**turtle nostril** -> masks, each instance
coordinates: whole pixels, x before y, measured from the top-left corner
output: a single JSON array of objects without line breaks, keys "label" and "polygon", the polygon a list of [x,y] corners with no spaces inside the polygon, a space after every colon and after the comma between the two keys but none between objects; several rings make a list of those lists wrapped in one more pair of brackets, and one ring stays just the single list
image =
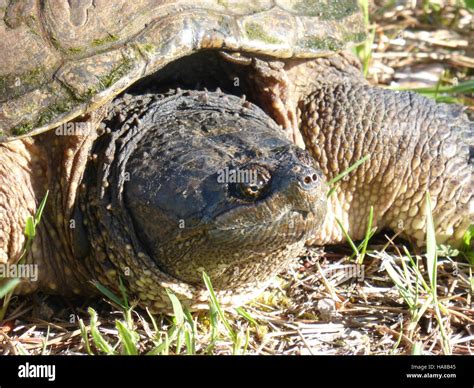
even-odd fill
[{"label": "turtle nostril", "polygon": [[303,189],[307,190],[311,190],[318,186],[319,183],[318,176],[314,169],[308,167],[303,169],[300,173],[299,179],[300,185]]}]

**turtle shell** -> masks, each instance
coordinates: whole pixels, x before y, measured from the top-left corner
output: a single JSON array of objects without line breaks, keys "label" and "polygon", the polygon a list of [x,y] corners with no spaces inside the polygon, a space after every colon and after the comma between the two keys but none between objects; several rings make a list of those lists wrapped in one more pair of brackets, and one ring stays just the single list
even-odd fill
[{"label": "turtle shell", "polygon": [[170,62],[200,50],[210,49],[269,55],[280,58],[323,56],[363,41],[366,37],[364,20],[356,0],[258,0],[250,2],[242,0],[139,0],[135,1],[117,0],[46,0],[0,1],[0,116],[0,141],[7,141],[44,132],[103,105],[138,79],[157,71]]}]

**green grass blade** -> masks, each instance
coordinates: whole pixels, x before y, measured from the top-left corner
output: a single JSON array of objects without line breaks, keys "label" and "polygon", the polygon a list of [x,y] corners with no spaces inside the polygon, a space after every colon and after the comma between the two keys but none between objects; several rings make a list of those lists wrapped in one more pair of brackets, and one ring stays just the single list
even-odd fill
[{"label": "green grass blade", "polygon": [[192,332],[188,330],[186,330],[185,333],[185,340],[186,350],[188,355],[194,355],[195,353],[195,349],[194,336]]},{"label": "green grass blade", "polygon": [[463,241],[464,249],[469,249],[471,245],[472,238],[474,235],[474,226],[472,223],[468,228],[463,236]]},{"label": "green grass blade", "polygon": [[[368,32],[368,36],[365,42],[355,47],[356,54],[360,59],[362,63],[363,67],[363,71],[364,77],[367,77],[368,71],[370,66],[370,62],[372,57],[372,46],[374,41],[375,35],[375,28],[370,28]],[[368,0],[358,0],[364,17],[366,27],[369,26],[370,22],[369,13],[369,4]]]},{"label": "green grass blade", "polygon": [[148,317],[149,317],[152,324],[153,328],[155,332],[156,333],[160,332],[159,331],[157,323],[155,319],[147,307],[146,310]]},{"label": "green grass blade", "polygon": [[471,265],[474,265],[474,248],[472,245],[472,243],[474,235],[474,226],[472,223],[468,228],[463,236],[463,244],[461,248],[461,251],[463,255],[466,259]]},{"label": "green grass blade", "polygon": [[31,356],[31,355],[19,341],[18,343],[16,343],[15,347],[18,352],[19,355],[27,356]]},{"label": "green grass blade", "polygon": [[405,253],[409,259],[413,269],[417,277],[418,282],[422,285],[425,291],[425,292],[430,293],[431,290],[429,285],[426,282],[421,273],[419,269],[418,262],[418,256],[416,263],[413,259],[413,258],[406,247],[404,245],[403,247]]},{"label": "green grass blade", "polygon": [[93,355],[93,353],[91,349],[89,340],[88,336],[88,332],[86,327],[82,319],[79,319],[79,326],[85,349],[86,349],[87,354],[92,355]]},{"label": "green grass blade", "polygon": [[208,354],[211,354],[215,346],[217,340],[218,332],[218,314],[217,310],[213,304],[211,303],[209,306],[209,317],[211,332],[211,337],[208,345],[205,352]]},{"label": "green grass blade", "polygon": [[383,266],[391,279],[398,289],[403,293],[402,297],[408,302],[406,303],[410,302],[409,305],[413,304],[412,303],[411,300],[412,299],[407,297],[410,295],[409,291],[405,285],[405,283],[402,279],[399,274],[395,269],[392,264],[390,260],[385,260],[383,264]]},{"label": "green grass blade", "polygon": [[188,354],[192,355],[196,354],[196,330],[195,323],[191,314],[187,308],[184,308],[184,313],[187,324],[185,335],[186,337],[186,345]]},{"label": "green grass blade", "polygon": [[413,308],[414,313],[412,313],[412,319],[408,326],[408,332],[413,333],[415,330],[418,323],[422,316],[423,316],[430,305],[432,305],[433,299],[431,295],[428,295],[427,298],[421,307],[416,306],[416,310],[414,309]]},{"label": "green grass blade", "polygon": [[357,263],[358,264],[362,265],[364,260],[367,249],[368,244],[370,239],[373,235],[374,234],[372,230],[373,218],[373,206],[370,206],[369,215],[366,232],[365,237],[361,245],[360,251],[360,255],[358,256]]},{"label": "green grass blade", "polygon": [[426,97],[434,99],[438,102],[455,103],[463,103],[462,98],[460,97],[453,97],[461,94],[468,95],[474,93],[474,80],[470,80],[462,82],[456,85],[441,85],[441,80],[433,87],[413,88],[395,87],[391,87],[388,89],[397,90],[413,91],[422,95]]},{"label": "green grass blade", "polygon": [[334,193],[337,189],[334,185],[328,192],[327,194],[327,198],[330,198]]},{"label": "green grass blade", "polygon": [[365,155],[365,156],[356,162],[348,168],[339,174],[328,182],[328,185],[331,186],[336,183],[354,170],[362,164],[369,160],[370,156],[371,155]]},{"label": "green grass blade", "polygon": [[124,301],[122,300],[108,288],[97,281],[95,280],[94,280],[90,282],[103,294],[110,300],[118,306],[122,308],[122,309],[126,309],[127,308],[125,305]]},{"label": "green grass blade", "polygon": [[241,350],[244,344],[240,335],[237,335],[233,345],[233,355],[241,355]]},{"label": "green grass blade", "polygon": [[45,356],[43,355],[47,355],[47,343],[49,339],[50,333],[50,326],[48,325],[46,334],[42,341],[43,341],[42,347],[40,355]]},{"label": "green grass blade", "polygon": [[119,289],[121,293],[123,302],[123,306],[128,310],[130,309],[130,305],[129,304],[127,290],[124,284],[121,276],[119,276]]},{"label": "green grass blade", "polygon": [[39,205],[34,217],[30,216],[28,216],[26,220],[24,233],[29,241],[33,240],[36,235],[36,230],[41,220],[44,209],[48,198],[49,192],[48,190]]},{"label": "green grass blade", "polygon": [[405,262],[405,261],[402,256],[402,258],[401,262],[404,279],[404,283],[406,287],[407,291],[408,294],[413,296],[415,296],[409,300],[412,301],[412,305],[409,304],[410,311],[413,316],[413,311],[417,308],[418,304],[419,286],[418,282],[415,278],[415,287],[413,287],[413,283],[412,274],[411,274],[409,269]]},{"label": "green grass blade", "polygon": [[166,291],[171,302],[176,322],[175,322],[177,326],[180,326],[184,324],[184,314],[183,309],[181,303],[174,293],[170,290],[166,288]]},{"label": "green grass blade", "polygon": [[35,220],[34,219],[32,216],[28,216],[26,220],[25,226],[24,233],[28,240],[33,240],[36,234]]},{"label": "green grass blade", "polygon": [[[458,85],[438,85],[434,87],[428,87],[407,89],[421,94],[431,94],[435,96],[443,93],[448,94],[457,94],[472,93],[474,90],[474,80],[469,80],[456,84]],[[400,88],[401,91],[404,88]]]},{"label": "green grass blade", "polygon": [[211,281],[208,275],[204,272],[203,273],[203,279],[207,289],[209,291],[211,302],[215,307],[219,316],[221,319],[224,325],[225,326],[230,337],[234,343],[237,339],[237,337],[235,333],[226,318],[221,308],[214,291],[212,285]]},{"label": "green grass blade", "polygon": [[13,291],[20,282],[20,279],[16,278],[12,278],[5,281],[0,287],[0,298],[2,298],[8,294],[9,293]]},{"label": "green grass blade", "polygon": [[138,335],[131,330],[125,325],[120,321],[116,320],[115,324],[117,329],[126,355],[138,355],[137,343],[136,345]]},{"label": "green grass blade", "polygon": [[164,333],[164,338],[163,345],[161,353],[163,355],[169,355],[170,351],[170,344],[171,340],[168,335],[168,333]]},{"label": "green grass blade", "polygon": [[90,318],[90,330],[93,341],[96,347],[102,352],[110,355],[114,355],[114,350],[101,334],[98,328],[98,319],[97,312],[89,306],[88,311]]},{"label": "green grass blade", "polygon": [[256,326],[258,325],[257,321],[246,311],[243,308],[239,307],[235,309],[236,312],[245,319],[252,324]]},{"label": "green grass blade", "polygon": [[353,241],[345,229],[340,220],[336,218],[335,220],[341,229],[347,241],[350,245],[353,251],[354,255],[359,256],[360,253],[358,249]]},{"label": "green grass blade", "polygon": [[400,344],[402,339],[403,333],[403,320],[401,320],[400,323],[400,332],[398,338],[396,342],[392,348],[390,352],[391,355],[394,355]]},{"label": "green grass blade", "polygon": [[185,342],[184,334],[184,330],[183,327],[179,327],[177,331],[176,342],[176,354],[180,354],[181,352],[181,350]]},{"label": "green grass blade", "polygon": [[435,228],[432,213],[431,200],[428,192],[426,198],[426,240],[427,244],[426,248],[427,268],[428,276],[430,280],[430,284],[432,292],[434,292],[436,298],[437,276],[437,248],[436,243]]},{"label": "green grass blade", "polygon": [[411,355],[423,355],[423,346],[422,342],[418,341],[414,343],[411,351]]},{"label": "green grass blade", "polygon": [[48,191],[46,191],[45,195],[42,200],[36,212],[35,217],[35,228],[40,223],[45,206],[48,198],[49,193],[49,189]]}]

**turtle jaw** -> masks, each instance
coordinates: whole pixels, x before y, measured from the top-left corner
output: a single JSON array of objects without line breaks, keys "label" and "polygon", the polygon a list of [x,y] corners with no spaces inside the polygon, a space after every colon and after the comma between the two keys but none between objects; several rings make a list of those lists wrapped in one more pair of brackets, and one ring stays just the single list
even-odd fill
[{"label": "turtle jaw", "polygon": [[248,247],[254,252],[261,246],[270,251],[307,240],[316,233],[324,218],[324,213],[327,207],[326,192],[326,183],[320,171],[306,164],[309,158],[304,162],[300,161],[295,155],[302,154],[306,156],[304,151],[292,146],[288,151],[288,155],[274,173],[271,184],[271,192],[262,199],[250,204],[243,204],[215,217],[209,229],[209,236],[213,237],[211,241],[215,241],[216,246],[227,244],[244,249]]},{"label": "turtle jaw", "polygon": [[[290,261],[301,254],[306,242],[316,234],[323,221],[326,208],[326,185],[323,179],[319,178],[310,188],[302,188],[296,174],[290,170],[303,171],[306,166],[299,164],[290,165],[283,171],[279,171],[274,178],[272,193],[262,200],[252,205],[241,205],[216,217],[206,231],[205,238],[206,244],[197,246],[192,249],[193,261],[199,270],[192,273],[186,272],[186,281],[197,284],[201,281],[201,271],[203,270],[212,278],[215,289],[228,290],[245,287],[261,286],[287,266]],[[178,268],[188,268],[182,265]]]},{"label": "turtle jaw", "polygon": [[[326,184],[320,172],[306,164],[310,157],[299,160],[298,155],[307,153],[290,144],[285,157],[269,156],[278,159],[278,165],[270,170],[272,177],[268,190],[261,199],[248,202],[231,197],[228,184],[216,183],[214,175],[203,181],[212,183],[192,188],[196,192],[214,191],[213,199],[208,199],[200,211],[200,218],[196,223],[193,216],[175,216],[174,221],[167,220],[176,227],[167,227],[161,222],[150,221],[162,217],[163,201],[152,193],[141,193],[136,191],[134,182],[125,187],[124,193],[129,213],[140,241],[150,258],[161,270],[186,284],[198,287],[202,287],[202,272],[207,273],[212,280],[214,288],[219,291],[241,293],[256,287],[263,288],[266,283],[302,252],[305,242],[314,237],[322,223],[326,207]],[[176,207],[182,206],[182,191],[172,190],[177,193],[173,199]],[[160,183],[162,192],[166,194],[166,182]],[[186,177],[190,172],[181,171]],[[166,229],[167,238],[162,237]],[[181,221],[184,228],[178,228]],[[263,163],[256,160],[254,164]]]}]

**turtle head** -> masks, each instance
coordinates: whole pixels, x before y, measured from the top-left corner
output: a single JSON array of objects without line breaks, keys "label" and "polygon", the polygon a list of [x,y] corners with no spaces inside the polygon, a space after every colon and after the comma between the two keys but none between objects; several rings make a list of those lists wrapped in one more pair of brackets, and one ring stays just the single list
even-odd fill
[{"label": "turtle head", "polygon": [[228,291],[261,288],[293,258],[300,254],[306,241],[316,233],[323,220],[326,207],[326,183],[307,152],[293,145],[275,123],[257,107],[247,103],[243,108],[240,98],[205,92],[189,92],[144,100],[117,109],[123,117],[127,109],[134,113],[121,120],[111,116],[106,123],[112,130],[97,142],[99,159],[88,172],[87,180],[92,183],[84,202],[89,217],[98,218],[88,223],[99,223],[103,228],[98,235],[89,230],[91,240],[101,255],[111,256],[115,267],[125,267],[133,255],[143,261],[141,267],[159,271],[192,287],[202,287],[202,271],[209,275],[216,290]]}]

